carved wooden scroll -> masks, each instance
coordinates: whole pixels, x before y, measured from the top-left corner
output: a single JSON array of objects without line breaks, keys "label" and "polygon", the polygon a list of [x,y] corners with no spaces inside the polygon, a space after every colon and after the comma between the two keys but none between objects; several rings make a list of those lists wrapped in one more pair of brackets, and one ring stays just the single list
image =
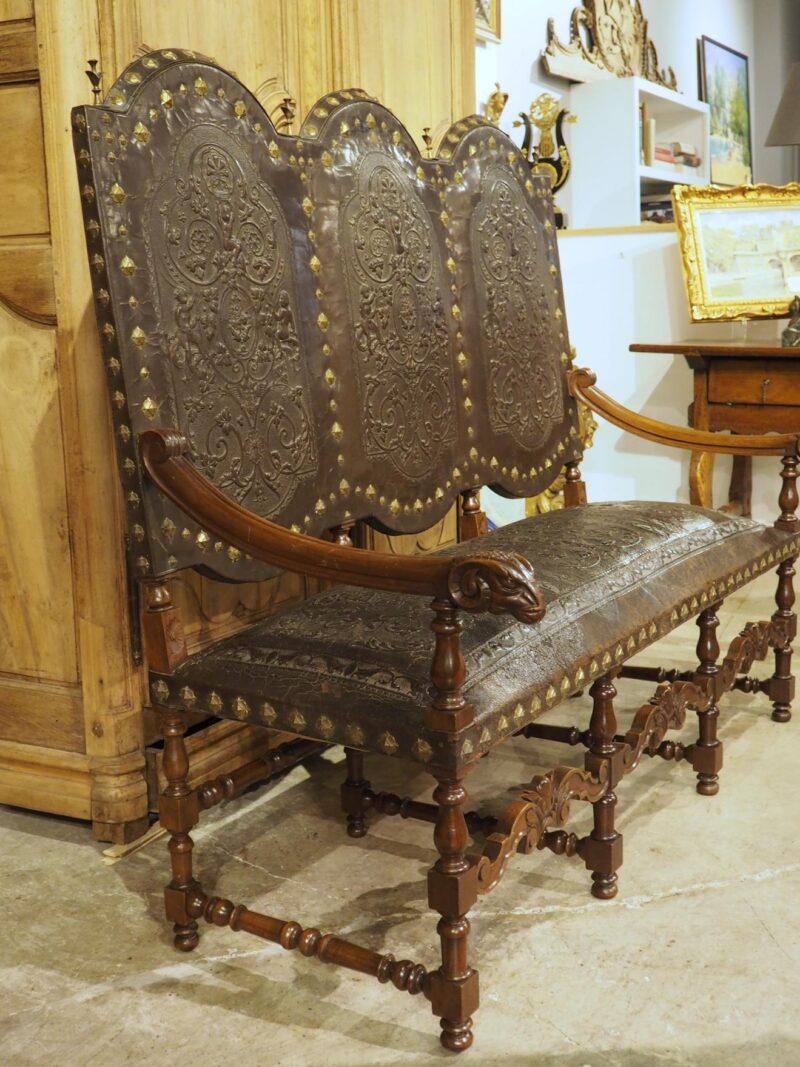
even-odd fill
[{"label": "carved wooden scroll", "polygon": [[495,831],[488,837],[481,856],[477,858],[478,894],[486,894],[501,880],[510,857],[516,851],[528,853],[534,850],[549,827],[562,826],[569,816],[570,802],[575,799],[594,802],[604,794],[608,786],[607,767],[603,767],[597,779],[581,768],[560,766],[548,774],[534,777],[519,799],[508,804],[498,819]]},{"label": "carved wooden scroll", "polygon": [[642,12],[640,0],[584,0],[583,6],[574,8],[571,19],[569,43],[565,45],[556,35],[554,18],[548,19],[548,44],[542,55],[543,64],[548,73],[574,81],[585,82],[612,76],[620,77],[639,76],[668,88],[678,89],[673,68],[659,69],[656,47],[648,37],[647,22]]}]

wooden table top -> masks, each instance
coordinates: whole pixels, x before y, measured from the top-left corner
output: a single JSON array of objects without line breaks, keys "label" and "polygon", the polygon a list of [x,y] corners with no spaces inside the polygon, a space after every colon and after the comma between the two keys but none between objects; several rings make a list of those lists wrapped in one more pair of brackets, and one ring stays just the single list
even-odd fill
[{"label": "wooden table top", "polygon": [[767,356],[771,358],[800,358],[800,348],[791,348],[783,347],[779,343],[769,344],[753,341],[731,341],[717,338],[712,340],[692,340],[663,343],[634,343],[629,346],[629,351],[648,353],[667,353],[708,357],[723,356],[729,358],[750,358],[754,356]]}]

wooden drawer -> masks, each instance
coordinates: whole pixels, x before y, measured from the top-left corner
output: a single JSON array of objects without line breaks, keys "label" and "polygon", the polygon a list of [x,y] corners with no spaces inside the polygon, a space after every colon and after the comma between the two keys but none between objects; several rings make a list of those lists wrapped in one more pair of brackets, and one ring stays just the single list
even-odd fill
[{"label": "wooden drawer", "polygon": [[800,405],[800,353],[796,359],[774,360],[744,360],[714,361],[709,370],[708,397],[710,402],[717,403],[780,406]]}]

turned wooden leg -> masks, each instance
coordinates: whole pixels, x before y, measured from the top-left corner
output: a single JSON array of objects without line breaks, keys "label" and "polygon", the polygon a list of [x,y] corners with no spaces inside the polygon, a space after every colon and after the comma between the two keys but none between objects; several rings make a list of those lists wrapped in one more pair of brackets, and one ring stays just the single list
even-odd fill
[{"label": "turned wooden leg", "polygon": [[364,800],[364,791],[369,788],[370,784],[364,777],[363,768],[363,752],[354,749],[345,748],[347,775],[341,787],[341,798],[342,810],[347,814],[347,834],[353,838],[363,837],[366,833],[366,825],[364,815],[367,809]]},{"label": "turned wooden leg", "polygon": [[793,608],[795,601],[793,579],[795,574],[794,559],[787,559],[781,563],[778,569],[778,584],[775,597],[777,609],[772,617],[773,621],[782,625],[787,636],[787,641],[783,647],[775,649],[775,671],[769,682],[769,694],[773,702],[772,720],[779,722],[788,722],[791,717],[791,704],[794,698],[795,680],[791,671],[792,651],[792,641],[796,633],[797,621]]},{"label": "turned wooden leg", "polygon": [[705,609],[698,618],[699,636],[696,650],[699,666],[695,674],[695,681],[706,689],[712,696],[712,701],[707,709],[698,712],[699,737],[692,749],[692,765],[697,774],[697,793],[707,796],[716,795],[719,791],[719,771],[722,767],[723,755],[722,743],[717,736],[719,710],[716,700],[714,679],[719,670],[717,663],[720,651],[716,633],[719,622],[716,612],[721,601]]},{"label": "turned wooden leg", "polygon": [[183,951],[190,951],[197,946],[199,939],[197,923],[187,912],[187,903],[191,891],[199,887],[192,873],[192,855],[193,843],[189,832],[198,821],[199,811],[197,792],[188,786],[189,761],[184,741],[186,725],[184,717],[180,712],[168,710],[163,712],[163,727],[164,743],[163,768],[167,784],[160,799],[159,816],[161,825],[170,832],[169,850],[171,859],[172,878],[165,890],[165,908],[167,918],[173,922],[175,947]]},{"label": "turned wooden leg", "polygon": [[477,869],[464,854],[470,838],[464,815],[464,806],[467,795],[461,780],[439,779],[433,796],[439,808],[434,833],[434,841],[440,856],[428,875],[428,897],[430,906],[442,915],[437,927],[441,942],[442,966],[430,975],[430,996],[433,1013],[441,1019],[441,1044],[449,1050],[459,1052],[469,1048],[473,1041],[472,1016],[479,1004],[478,973],[467,963],[467,949],[470,924],[466,915],[477,899]]},{"label": "turned wooden leg", "polygon": [[598,776],[603,765],[608,766],[609,790],[598,800],[593,803],[594,827],[585,843],[582,855],[588,869],[592,871],[591,894],[600,899],[611,899],[618,893],[618,877],[616,872],[622,863],[622,835],[615,830],[615,813],[617,798],[614,790],[623,773],[622,750],[614,740],[617,730],[617,724],[613,706],[616,690],[613,684],[612,675],[608,674],[597,679],[589,690],[594,702],[589,731],[589,749],[585,758],[586,769]]}]

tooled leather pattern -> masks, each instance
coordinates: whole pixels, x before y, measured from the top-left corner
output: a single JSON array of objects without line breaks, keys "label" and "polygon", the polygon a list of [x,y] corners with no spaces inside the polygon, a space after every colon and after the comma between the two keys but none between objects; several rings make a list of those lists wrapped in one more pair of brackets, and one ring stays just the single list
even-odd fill
[{"label": "tooled leather pattern", "polygon": [[273,514],[292,496],[300,478],[316,470],[317,459],[297,330],[296,296],[290,268],[291,254],[287,224],[276,196],[261,179],[239,143],[214,124],[204,123],[189,128],[179,140],[151,207],[151,226],[143,228],[149,257],[155,266],[159,318],[171,370],[176,422],[187,433],[196,464],[222,489],[260,514]]},{"label": "tooled leather pattern", "polygon": [[342,208],[342,240],[355,342],[363,443],[368,456],[388,459],[402,476],[413,480],[434,470],[443,444],[455,440],[452,361],[441,291],[440,270],[432,224],[408,178],[385,151],[368,152],[358,163],[354,192]]},{"label": "tooled leather pattern", "polygon": [[[504,616],[463,614],[462,646],[467,666],[466,695],[504,673],[526,670],[533,651],[535,660],[571,661],[574,655],[575,627],[591,616],[604,617],[615,600],[634,589],[663,589],[665,569],[700,556],[716,545],[736,559],[737,536],[761,529],[750,520],[721,516],[673,504],[615,503],[552,513],[506,527],[457,547],[456,554],[468,556],[484,547],[521,553],[533,561],[548,609],[543,619],[532,627]],[[307,686],[345,684],[381,703],[406,695],[422,707],[426,702],[433,642],[429,629],[431,612],[423,600],[364,590],[336,588],[266,621],[222,647],[194,657],[194,665],[215,674],[234,671],[238,686],[273,670],[287,679],[294,675],[297,700]],[[569,540],[563,532],[569,523]]]},{"label": "tooled leather pattern", "polygon": [[548,296],[553,287],[545,285],[543,258],[535,243],[535,218],[516,181],[510,180],[502,168],[493,165],[483,177],[482,198],[474,214],[471,227],[472,254],[479,269],[477,276],[481,332],[487,355],[489,384],[488,407],[492,427],[496,432],[513,436],[522,446],[533,449],[545,442],[553,426],[563,418],[564,406],[561,368],[558,363],[559,346]]}]

